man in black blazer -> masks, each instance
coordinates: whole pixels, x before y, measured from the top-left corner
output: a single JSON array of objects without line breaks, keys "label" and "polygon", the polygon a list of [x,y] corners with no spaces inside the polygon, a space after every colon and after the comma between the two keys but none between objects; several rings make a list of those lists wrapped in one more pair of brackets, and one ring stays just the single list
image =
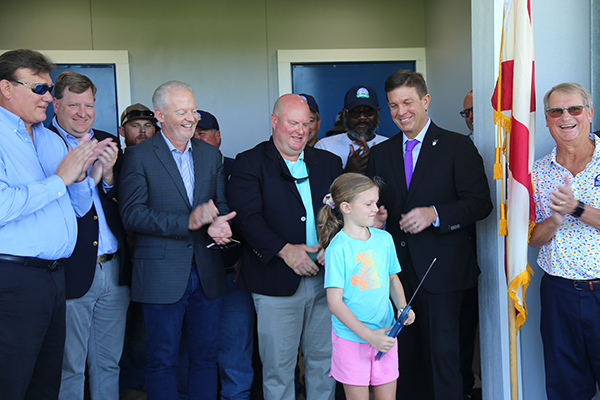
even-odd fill
[{"label": "man in black blazer", "polygon": [[433,259],[438,258],[412,304],[417,315],[416,324],[404,329],[399,337],[400,373],[397,397],[404,399],[432,399],[457,400],[463,398],[459,351],[459,315],[463,291],[476,285],[479,271],[467,227],[488,215],[492,210],[489,188],[482,160],[475,146],[468,137],[438,128],[428,117],[426,111],[431,101],[422,74],[400,69],[386,80],[385,88],[392,118],[402,131],[396,136],[372,149],[366,175],[382,177],[384,182],[379,201],[387,211],[386,229],[393,235],[402,269],[400,276],[408,297],[412,295]]},{"label": "man in black blazer", "polygon": [[73,254],[64,262],[66,295],[66,338],[63,361],[60,395],[60,399],[83,398],[86,364],[87,360],[90,392],[92,400],[118,397],[119,362],[123,347],[126,313],[129,302],[129,288],[131,265],[123,227],[120,221],[116,196],[116,174],[113,170],[119,153],[119,143],[116,137],[105,132],[92,129],[95,118],[94,108],[96,87],[87,76],[68,71],[60,74],[56,80],[54,104],[55,116],[49,129],[57,133],[72,150],[88,132],[98,141],[109,140],[109,145],[88,174],[95,179],[96,186],[93,195],[93,204],[89,212],[81,218],[77,218],[78,232],[77,242]]},{"label": "man in black blazer", "polygon": [[147,337],[147,361],[146,391],[148,400],[177,400],[176,362],[182,328],[187,331],[189,364],[189,398],[214,400],[217,395],[217,367],[219,314],[222,295],[228,288],[220,254],[207,248],[214,240],[218,245],[227,243],[232,232],[227,221],[235,216],[235,212],[229,213],[225,197],[225,179],[221,155],[215,147],[193,138],[198,118],[195,100],[189,85],[175,80],[159,85],[153,96],[155,116],[161,124],[162,132],[127,150],[122,169],[120,188],[120,210],[124,227],[136,233],[133,263],[132,300],[142,303]]},{"label": "man in black blazer", "polygon": [[289,94],[278,98],[271,116],[272,138],[237,156],[228,187],[229,205],[239,213],[234,225],[244,240],[240,287],[252,293],[257,314],[259,351],[263,365],[263,391],[266,400],[295,400],[294,376],[299,344],[304,354],[307,399],[333,399],[335,381],[328,377],[331,363],[331,314],[328,309],[323,281],[323,257],[317,241],[315,220],[325,195],[334,179],[342,173],[341,160],[332,153],[306,146],[309,132],[310,116],[309,107],[300,96]]}]

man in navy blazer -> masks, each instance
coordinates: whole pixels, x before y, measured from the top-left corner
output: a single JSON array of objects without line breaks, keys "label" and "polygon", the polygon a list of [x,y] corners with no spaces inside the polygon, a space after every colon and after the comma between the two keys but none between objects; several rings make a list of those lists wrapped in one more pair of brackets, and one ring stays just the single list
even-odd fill
[{"label": "man in navy blazer", "polygon": [[294,376],[299,344],[303,350],[307,393],[307,399],[333,399],[335,381],[328,377],[331,363],[331,314],[328,310],[324,286],[323,259],[317,240],[315,223],[317,214],[333,180],[342,173],[341,160],[332,153],[306,146],[309,132],[310,116],[309,107],[300,96],[289,94],[278,98],[271,116],[272,138],[237,156],[228,187],[228,198],[230,206],[237,211],[236,228],[244,240],[240,286],[252,293],[257,315],[258,342],[263,369],[263,392],[266,400],[295,400]]},{"label": "man in navy blazer", "polygon": [[132,300],[142,303],[146,330],[148,354],[146,389],[148,400],[177,400],[176,362],[182,328],[187,331],[189,364],[188,370],[190,399],[215,399],[217,395],[217,367],[219,314],[222,295],[228,288],[220,254],[207,248],[214,240],[218,245],[227,243],[232,232],[227,221],[235,216],[234,212],[230,213],[225,198],[225,180],[221,155],[215,147],[193,138],[198,118],[195,100],[189,85],[176,81],[169,81],[158,87],[153,96],[155,116],[161,124],[162,132],[127,150],[121,175],[120,194],[120,211],[125,228],[136,233],[136,240],[133,261]]},{"label": "man in navy blazer", "polygon": [[90,394],[92,400],[118,397],[119,362],[124,342],[126,311],[129,303],[129,288],[131,265],[123,227],[120,220],[117,201],[117,178],[114,166],[119,154],[119,142],[115,136],[92,128],[95,118],[95,99],[96,87],[88,77],[71,71],[65,71],[57,77],[55,89],[54,107],[56,115],[49,128],[60,136],[69,148],[74,148],[88,132],[98,141],[108,140],[111,144],[90,171],[90,176],[94,177],[96,185],[94,189],[92,207],[86,215],[77,219],[78,233],[76,245],[72,255],[64,262],[66,298],[66,336],[59,399],[83,398],[84,392],[85,373],[87,360]]},{"label": "man in navy blazer", "polygon": [[384,181],[379,201],[388,213],[386,228],[393,236],[402,270],[400,277],[408,297],[411,297],[433,259],[438,258],[412,303],[417,316],[416,323],[404,329],[399,337],[400,373],[397,397],[404,399],[432,399],[457,400],[463,398],[459,351],[459,318],[462,296],[465,289],[475,287],[479,270],[467,227],[486,217],[492,210],[489,188],[482,159],[472,141],[466,136],[439,128],[426,116],[430,98],[422,75],[408,70],[399,70],[386,80],[385,89],[392,118],[401,130],[398,135],[372,148],[366,175],[382,177]]}]

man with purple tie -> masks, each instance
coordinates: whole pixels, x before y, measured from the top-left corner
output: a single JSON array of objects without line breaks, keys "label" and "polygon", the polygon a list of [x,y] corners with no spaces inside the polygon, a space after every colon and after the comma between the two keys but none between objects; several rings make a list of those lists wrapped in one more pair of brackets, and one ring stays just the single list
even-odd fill
[{"label": "man with purple tie", "polygon": [[412,296],[434,257],[437,261],[414,298],[413,306],[420,317],[402,332],[402,344],[400,348],[400,375],[397,395],[403,399],[463,399],[462,379],[460,374],[459,333],[459,315],[464,290],[476,286],[479,269],[467,227],[488,215],[492,209],[489,188],[482,159],[472,141],[466,136],[439,128],[426,116],[431,99],[421,73],[400,69],[386,80],[385,89],[392,118],[402,131],[391,139],[372,148],[366,172],[369,177],[380,176],[385,183],[381,190],[380,203],[388,210],[386,229],[393,235],[402,270],[400,277],[408,299]]}]

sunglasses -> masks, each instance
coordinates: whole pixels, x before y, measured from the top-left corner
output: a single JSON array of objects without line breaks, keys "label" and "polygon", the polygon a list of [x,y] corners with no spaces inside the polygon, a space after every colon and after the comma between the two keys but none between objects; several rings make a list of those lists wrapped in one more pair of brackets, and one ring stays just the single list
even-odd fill
[{"label": "sunglasses", "polygon": [[364,117],[369,118],[375,115],[376,111],[376,110],[371,107],[366,107],[368,108],[361,109],[355,108],[349,111],[347,111],[348,116],[354,119],[358,118],[362,115],[366,116]]},{"label": "sunglasses", "polygon": [[279,160],[279,164],[281,176],[285,181],[296,183],[300,184],[306,181],[310,177],[310,173],[308,165],[306,165],[306,167],[307,175],[302,177],[296,177],[292,176],[285,162],[281,156],[280,155],[278,156]]},{"label": "sunglasses", "polygon": [[142,117],[153,118],[155,118],[154,112],[153,112],[149,110],[132,110],[126,114],[123,119],[123,120],[127,120],[134,119]]},{"label": "sunglasses", "polygon": [[558,107],[554,108],[549,108],[545,110],[546,114],[550,117],[554,118],[558,118],[562,116],[565,110],[572,116],[576,116],[580,115],[587,106],[583,105],[577,105],[575,106],[571,106],[567,108],[562,108]]},{"label": "sunglasses", "polygon": [[473,107],[470,108],[464,109],[461,112],[460,110],[460,115],[464,118],[470,117],[469,116],[473,111]]},{"label": "sunglasses", "polygon": [[31,89],[33,93],[40,95],[43,95],[48,92],[52,93],[55,86],[54,84],[49,85],[45,84],[38,84],[16,80],[12,80],[15,82],[27,87]]}]

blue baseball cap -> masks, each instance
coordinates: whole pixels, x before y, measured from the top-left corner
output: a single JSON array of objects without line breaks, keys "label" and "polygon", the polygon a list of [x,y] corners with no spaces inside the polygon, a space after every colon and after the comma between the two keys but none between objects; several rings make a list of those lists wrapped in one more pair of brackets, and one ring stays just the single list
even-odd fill
[{"label": "blue baseball cap", "polygon": [[376,110],[378,110],[379,106],[377,97],[376,92],[373,88],[367,85],[356,85],[349,89],[345,96],[344,107],[346,109],[349,111],[360,105],[366,105],[371,107]]},{"label": "blue baseball cap", "polygon": [[199,116],[199,120],[197,126],[199,126],[203,129],[209,129],[220,130],[219,125],[216,118],[210,113],[206,111],[201,110],[197,110],[197,112]]}]

